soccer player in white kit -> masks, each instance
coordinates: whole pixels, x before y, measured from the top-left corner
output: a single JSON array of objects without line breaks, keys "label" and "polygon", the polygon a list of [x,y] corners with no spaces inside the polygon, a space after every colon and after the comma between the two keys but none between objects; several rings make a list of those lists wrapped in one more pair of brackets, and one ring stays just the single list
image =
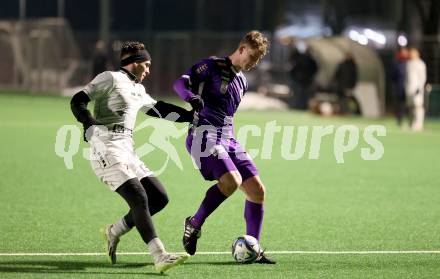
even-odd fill
[{"label": "soccer player in white kit", "polygon": [[[104,233],[108,245],[108,254],[112,264],[116,263],[116,250],[120,237],[135,226],[148,247],[150,253],[154,258],[156,270],[161,273],[170,268],[184,262],[190,256],[167,253],[161,240],[157,237],[151,216],[163,209],[169,201],[165,189],[155,176],[135,154],[132,133],[135,124],[136,116],[139,110],[151,116],[164,118],[173,113],[176,122],[192,122],[193,112],[162,101],[156,101],[146,92],[144,87],[141,83],[148,74],[151,63],[151,57],[143,44],[139,42],[125,42],[121,49],[121,67],[119,71],[106,71],[98,75],[80,92],[74,95],[71,101],[71,109],[77,120],[84,125],[84,139],[91,144],[91,166],[98,178],[121,196],[126,201],[130,208],[129,212],[121,219],[106,228]],[[87,108],[87,105],[92,99],[94,103],[94,117]]]},{"label": "soccer player in white kit", "polygon": [[420,53],[417,49],[412,47],[409,51],[409,59],[406,64],[406,79],[405,86],[407,106],[408,106],[411,118],[411,129],[414,131],[422,131],[423,129],[425,112],[424,105],[425,86],[427,78],[427,74],[426,65],[420,57]]}]

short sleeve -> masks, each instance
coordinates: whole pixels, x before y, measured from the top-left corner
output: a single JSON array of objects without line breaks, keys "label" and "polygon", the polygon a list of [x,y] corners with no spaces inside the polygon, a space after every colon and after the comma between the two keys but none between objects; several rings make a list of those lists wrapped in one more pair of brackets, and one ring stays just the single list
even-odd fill
[{"label": "short sleeve", "polygon": [[89,84],[87,84],[83,90],[89,97],[92,101],[98,98],[104,94],[110,91],[113,85],[113,77],[110,71],[106,71],[97,75]]}]

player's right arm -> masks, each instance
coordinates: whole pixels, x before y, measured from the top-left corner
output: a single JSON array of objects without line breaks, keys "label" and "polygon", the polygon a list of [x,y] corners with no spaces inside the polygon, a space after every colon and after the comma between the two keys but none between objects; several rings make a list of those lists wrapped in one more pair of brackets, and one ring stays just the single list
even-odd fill
[{"label": "player's right arm", "polygon": [[88,134],[86,133],[89,127],[100,124],[92,115],[90,111],[87,108],[87,104],[91,101],[89,97],[84,91],[80,91],[73,96],[70,103],[72,113],[79,122],[83,124],[84,132],[83,137],[85,142],[86,141],[87,142],[89,137],[85,134]]},{"label": "player's right arm", "polygon": [[70,104],[72,113],[79,122],[83,124],[84,130],[84,140],[87,141],[88,137],[86,136],[86,132],[89,127],[100,124],[92,115],[90,111],[87,108],[88,103],[92,100],[98,98],[107,93],[109,89],[113,86],[113,80],[110,72],[105,72],[98,75],[81,91],[75,94],[72,98]]},{"label": "player's right arm", "polygon": [[209,78],[212,68],[211,63],[212,65],[211,59],[206,59],[192,66],[187,72],[174,82],[173,87],[174,89],[181,99],[191,104],[192,108],[197,111],[200,111],[204,105],[202,97],[198,93],[198,91],[200,84]]},{"label": "player's right arm", "polygon": [[76,119],[83,124],[91,123],[96,122],[96,121],[89,110],[88,111],[87,106],[88,104],[91,100],[87,94],[83,91],[80,91],[73,96],[70,103],[71,109],[72,112]]}]

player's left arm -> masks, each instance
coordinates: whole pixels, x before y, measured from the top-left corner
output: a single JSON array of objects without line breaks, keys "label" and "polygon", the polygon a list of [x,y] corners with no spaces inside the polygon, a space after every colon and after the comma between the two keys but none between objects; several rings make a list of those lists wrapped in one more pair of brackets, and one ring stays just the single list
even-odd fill
[{"label": "player's left arm", "polygon": [[177,122],[192,122],[193,118],[194,111],[189,111],[179,106],[169,103],[163,101],[159,101],[145,113],[148,115],[154,117],[161,118],[172,121]]}]

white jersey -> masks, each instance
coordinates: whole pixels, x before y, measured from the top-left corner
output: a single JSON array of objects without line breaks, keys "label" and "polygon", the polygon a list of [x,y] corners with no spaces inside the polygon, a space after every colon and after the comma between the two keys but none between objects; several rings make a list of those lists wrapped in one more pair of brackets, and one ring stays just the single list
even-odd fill
[{"label": "white jersey", "polygon": [[[146,112],[157,103],[150,95],[146,93],[144,86],[136,82],[128,76],[128,74],[122,71],[115,72],[107,71],[98,75],[83,89],[94,102],[94,116],[96,120],[107,127],[107,129],[101,126],[94,127],[93,135],[89,141],[91,147],[90,160],[92,168],[99,179],[109,186],[114,191],[128,179],[136,178],[140,179],[153,174],[138,157],[134,150],[134,144],[131,133],[135,125],[136,117],[139,110]],[[114,130],[118,125],[118,133]],[[126,133],[127,128],[130,132]]]},{"label": "white jersey", "polygon": [[138,111],[146,112],[157,103],[149,94],[147,94],[143,85],[136,82],[129,77],[127,73],[120,71],[115,72],[107,71],[98,75],[82,90],[87,93],[90,99],[94,101],[94,116],[96,120],[111,129],[116,124],[128,129],[133,130],[135,123]]},{"label": "white jersey", "polygon": [[410,59],[406,65],[406,81],[405,88],[407,97],[412,98],[419,99],[423,103],[424,87],[427,79],[426,66],[424,62],[420,59]]},{"label": "white jersey", "polygon": [[408,106],[410,107],[413,118],[411,125],[411,129],[415,131],[419,131],[423,130],[424,118],[425,113],[424,106],[424,98],[425,84],[427,79],[427,75],[426,64],[419,58],[415,59],[411,59],[407,62],[406,67],[406,82],[405,86],[406,94],[407,99],[406,100]]}]

